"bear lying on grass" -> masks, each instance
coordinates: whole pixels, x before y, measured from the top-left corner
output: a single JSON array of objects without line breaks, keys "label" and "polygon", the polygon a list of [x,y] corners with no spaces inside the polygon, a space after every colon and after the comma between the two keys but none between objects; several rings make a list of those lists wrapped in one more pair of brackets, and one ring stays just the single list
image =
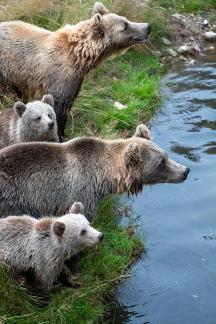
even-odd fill
[{"label": "bear lying on grass", "polygon": [[128,192],[136,195],[145,185],[159,183],[178,183],[184,181],[187,177],[189,169],[171,160],[161,148],[149,140],[149,132],[144,125],[140,125],[132,138],[116,140],[104,140],[97,138],[77,138],[64,143],[31,143],[17,144],[0,150],[0,217],[11,215],[17,215],[28,214],[35,217],[40,217],[44,215],[61,215],[68,211],[71,202],[78,200],[84,201],[87,218],[90,220],[95,213],[98,202],[105,196],[110,194]]},{"label": "bear lying on grass", "polygon": [[147,40],[150,29],[149,23],[138,23],[132,22],[123,17],[108,12],[102,4],[97,2],[94,7],[94,15],[90,20],[83,21],[76,25],[67,25],[57,31],[53,32],[20,21],[4,22],[0,24],[0,82],[3,81],[11,86],[19,95],[27,100],[31,97],[36,97],[41,96],[45,93],[50,93],[54,97],[59,133],[63,135],[68,112],[74,100],[77,96],[81,88],[85,75],[100,62],[111,55],[120,53],[135,44],[142,43]]},{"label": "bear lying on grass", "polygon": [[75,202],[72,206],[67,215],[55,218],[42,218],[38,220],[29,216],[10,216],[0,220],[0,261],[5,264],[16,273],[27,271],[30,269],[34,272],[38,288],[49,290],[59,275],[63,273],[64,277],[67,276],[67,282],[73,285],[73,277],[69,270],[64,263],[66,259],[68,259],[72,256],[77,254],[87,247],[94,246],[103,240],[103,234],[90,226],[86,218],[79,212],[83,212],[83,204]]},{"label": "bear lying on grass", "polygon": [[24,103],[20,102],[15,103],[14,109],[9,109],[5,111],[0,114],[0,148],[10,145],[22,142],[43,141],[59,142],[57,130],[56,116],[53,109],[54,105],[53,97],[50,95],[44,95],[41,101],[37,101],[31,102],[26,105]]}]

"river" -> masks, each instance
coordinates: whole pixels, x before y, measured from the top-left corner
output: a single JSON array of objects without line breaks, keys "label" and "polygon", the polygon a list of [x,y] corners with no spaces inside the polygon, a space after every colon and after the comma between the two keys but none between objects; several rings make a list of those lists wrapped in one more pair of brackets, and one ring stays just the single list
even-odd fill
[{"label": "river", "polygon": [[191,171],[188,178],[184,183],[176,185],[170,184],[164,184],[146,187],[142,193],[130,200],[134,213],[139,216],[138,222],[143,233],[146,252],[133,266],[131,276],[120,284],[114,295],[109,323],[164,324],[216,324],[216,318],[216,50],[206,53],[194,66],[176,69],[167,74],[162,83],[161,88],[164,93],[163,105],[150,124],[151,133],[155,142],[167,151],[168,155],[175,160],[189,167]]}]

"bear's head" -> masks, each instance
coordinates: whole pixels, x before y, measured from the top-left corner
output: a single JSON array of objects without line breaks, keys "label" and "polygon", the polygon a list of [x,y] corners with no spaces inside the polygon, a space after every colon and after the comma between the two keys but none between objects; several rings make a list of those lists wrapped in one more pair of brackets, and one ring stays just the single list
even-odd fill
[{"label": "bear's head", "polygon": [[135,44],[143,43],[147,40],[151,30],[151,25],[148,23],[138,23],[130,21],[125,17],[120,16],[109,12],[101,2],[96,2],[94,6],[93,13],[94,15],[92,19],[93,21],[93,27],[92,29],[96,36],[103,38],[110,48],[121,49],[127,48]]},{"label": "bear's head", "polygon": [[89,222],[83,214],[84,210],[83,204],[79,202],[74,202],[69,211],[69,214],[57,218],[52,227],[54,233],[61,239],[65,242],[67,250],[68,256],[72,256],[72,255],[86,248],[86,247],[90,247],[96,245],[102,241],[104,236],[103,233],[98,231],[91,226]]},{"label": "bear's head", "polygon": [[25,139],[30,141],[45,140],[47,135],[51,132],[57,132],[57,127],[56,116],[53,108],[54,106],[54,101],[52,95],[44,95],[41,101],[36,101],[25,104],[21,102],[15,102],[14,109],[20,121],[19,123],[20,127],[20,131]]},{"label": "bear's head", "polygon": [[128,145],[123,149],[122,156],[123,172],[119,175],[118,182],[118,192],[128,191],[129,193],[136,194],[141,191],[144,185],[160,183],[179,183],[185,180],[190,170],[186,167],[174,161],[168,157],[166,152],[150,140],[150,133],[148,129],[145,125],[141,124],[136,129],[134,136],[128,140]]}]

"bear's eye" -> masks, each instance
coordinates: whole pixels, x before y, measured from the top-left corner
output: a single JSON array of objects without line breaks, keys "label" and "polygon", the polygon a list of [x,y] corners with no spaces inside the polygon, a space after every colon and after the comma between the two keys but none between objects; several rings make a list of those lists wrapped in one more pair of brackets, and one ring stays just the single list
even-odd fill
[{"label": "bear's eye", "polygon": [[52,119],[50,114],[48,114],[48,116],[51,120]]},{"label": "bear's eye", "polygon": [[166,158],[163,158],[160,163],[160,166],[164,166],[166,162]]},{"label": "bear's eye", "polygon": [[83,236],[86,235],[87,231],[86,230],[82,230],[80,234]]},{"label": "bear's eye", "polygon": [[36,121],[40,121],[41,120],[41,116],[39,116],[35,118]]}]

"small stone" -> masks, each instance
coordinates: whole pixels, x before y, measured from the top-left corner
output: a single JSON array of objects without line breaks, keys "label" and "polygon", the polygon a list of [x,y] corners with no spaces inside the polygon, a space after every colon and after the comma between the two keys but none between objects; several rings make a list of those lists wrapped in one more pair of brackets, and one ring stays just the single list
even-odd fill
[{"label": "small stone", "polygon": [[152,53],[156,56],[160,57],[164,54],[163,53],[157,50],[154,50]]},{"label": "small stone", "polygon": [[182,16],[180,15],[182,14],[176,13],[172,15],[174,16],[173,17],[177,19],[181,19]]},{"label": "small stone", "polygon": [[187,61],[187,58],[185,56],[181,55],[180,54],[179,59],[183,61]]},{"label": "small stone", "polygon": [[177,56],[177,52],[170,48],[166,50],[167,53],[173,57],[176,57]]},{"label": "small stone", "polygon": [[121,103],[117,101],[115,101],[114,104],[115,107],[120,110],[125,109],[128,107],[128,106]]},{"label": "small stone", "polygon": [[206,28],[208,25],[208,20],[206,18],[203,23],[203,24]]},{"label": "small stone", "polygon": [[207,50],[214,50],[216,48],[214,46],[210,46],[205,49]]},{"label": "small stone", "polygon": [[216,33],[212,31],[209,31],[205,33],[205,36],[206,40],[212,40],[216,39]]},{"label": "small stone", "polygon": [[189,59],[188,61],[187,59],[186,65],[189,66],[193,66],[194,65],[196,61],[193,59]]},{"label": "small stone", "polygon": [[171,43],[167,38],[163,37],[162,40],[162,41],[165,45],[170,46],[171,44]]},{"label": "small stone", "polygon": [[183,45],[179,47],[177,51],[179,52],[177,53],[183,54],[187,54],[189,52],[190,48],[188,45]]}]

